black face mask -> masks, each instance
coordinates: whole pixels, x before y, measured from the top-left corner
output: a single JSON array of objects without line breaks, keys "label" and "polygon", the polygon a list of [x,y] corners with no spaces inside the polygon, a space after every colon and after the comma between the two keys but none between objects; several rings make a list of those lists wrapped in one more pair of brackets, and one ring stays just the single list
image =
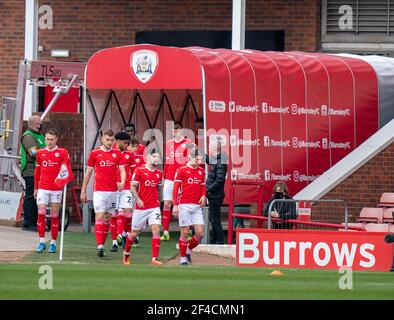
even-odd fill
[{"label": "black face mask", "polygon": [[276,198],[274,199],[279,199],[283,198],[283,192],[275,192],[274,197]]}]

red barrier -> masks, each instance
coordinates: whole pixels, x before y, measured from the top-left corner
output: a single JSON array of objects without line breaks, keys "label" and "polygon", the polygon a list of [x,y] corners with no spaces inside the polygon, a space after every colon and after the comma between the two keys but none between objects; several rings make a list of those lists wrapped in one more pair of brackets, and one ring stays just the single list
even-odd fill
[{"label": "red barrier", "polygon": [[[234,194],[236,185],[251,186],[256,186],[258,189],[257,215],[244,215],[244,218],[253,219],[257,220],[257,228],[262,228],[262,219],[263,203],[263,199],[262,195],[263,191],[263,183],[256,181],[231,181],[229,189],[230,192],[229,197],[228,225],[228,244],[232,244],[233,226],[233,218],[237,216],[234,212],[234,208],[235,196]],[[241,217],[238,214],[237,217]]]}]

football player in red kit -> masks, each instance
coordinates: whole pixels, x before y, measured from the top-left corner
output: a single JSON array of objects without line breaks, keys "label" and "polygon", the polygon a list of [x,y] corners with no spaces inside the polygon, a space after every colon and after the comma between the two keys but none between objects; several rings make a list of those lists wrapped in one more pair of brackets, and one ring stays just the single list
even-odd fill
[{"label": "football player in red kit", "polygon": [[170,241],[169,229],[171,214],[171,207],[173,203],[173,190],[175,174],[178,168],[186,164],[188,154],[188,150],[195,146],[192,140],[186,137],[185,136],[180,122],[174,122],[174,127],[173,131],[174,139],[168,140],[165,147],[166,157],[165,156],[164,173],[163,198],[164,203],[162,216],[163,234],[160,239],[163,241]]},{"label": "football player in red kit", "polygon": [[55,184],[55,180],[58,175],[63,163],[70,163],[70,156],[66,149],[57,146],[57,133],[55,129],[50,129],[45,133],[46,148],[41,149],[37,152],[36,161],[36,166],[34,174],[34,196],[37,200],[38,212],[37,228],[40,241],[39,245],[36,250],[37,253],[41,253],[46,249],[45,240],[46,214],[47,206],[50,205],[51,235],[51,240],[48,252],[51,253],[56,253],[56,244],[59,228],[59,213],[62,197],[62,188],[60,188]]},{"label": "football player in red kit", "polygon": [[[191,262],[191,252],[201,241],[204,235],[204,225],[203,212],[202,208],[205,204],[206,200],[205,175],[204,170],[199,166],[202,162],[202,156],[198,149],[194,149],[190,152],[189,159],[186,165],[179,168],[176,173],[174,183],[173,197],[174,201],[173,212],[173,216],[178,216],[179,224],[181,230],[179,242],[180,258],[180,265],[186,265]],[[195,233],[189,243],[187,239],[189,232],[190,226],[194,227]]]},{"label": "football player in red kit", "polygon": [[129,151],[133,154],[134,160],[134,164],[131,168],[131,174],[132,176],[135,170],[135,169],[145,164],[144,154],[139,154],[141,144],[139,144],[138,140],[134,138],[131,138],[130,141],[129,147],[126,149]]},{"label": "football player in red kit", "polygon": [[[136,168],[137,168],[144,165],[145,163],[144,154],[145,148],[146,147],[141,144],[140,144],[136,138],[131,138],[129,148],[128,146],[128,151],[129,151],[133,154],[134,164],[131,168],[131,176],[132,176]],[[127,232],[131,232],[131,217],[130,220],[129,221],[126,217],[126,223],[128,226]],[[140,239],[137,237],[134,242],[132,246],[134,247],[138,247]]]},{"label": "football player in red kit", "polygon": [[133,243],[146,224],[147,221],[152,231],[152,265],[160,265],[163,263],[158,260],[160,245],[160,236],[161,216],[158,193],[158,187],[162,181],[162,173],[157,167],[160,160],[160,154],[153,149],[148,151],[146,164],[137,168],[133,174],[132,181],[131,190],[135,200],[135,208],[133,213],[132,226],[132,231],[127,235],[123,259],[122,263],[126,265],[130,264],[130,251]]},{"label": "football player in red kit", "polygon": [[[116,144],[118,148],[122,153],[126,174],[126,178],[124,190],[118,191],[116,204],[117,214],[113,214],[111,218],[110,229],[113,243],[111,251],[116,252],[119,246],[125,243],[127,233],[131,227],[132,211],[134,206],[133,197],[130,190],[131,178],[131,170],[135,165],[134,156],[131,152],[127,150],[130,142],[130,136],[124,132],[118,132],[115,136]],[[118,169],[117,174],[117,183],[121,182],[120,172]]]},{"label": "football player in red kit", "polygon": [[[103,132],[101,140],[102,144],[99,148],[93,150],[90,155],[88,160],[87,167],[81,190],[81,202],[87,202],[87,196],[86,192],[89,181],[94,170],[95,174],[94,178],[93,195],[93,205],[95,213],[95,229],[96,241],[98,246],[97,250],[97,254],[100,258],[105,256],[104,249],[104,244],[109,230],[111,214],[115,212],[117,191],[123,190],[125,184],[126,176],[122,154],[120,150],[112,148],[114,141],[114,134],[112,130],[108,129]],[[120,171],[121,182],[117,183],[117,171],[118,167]]]},{"label": "football player in red kit", "polygon": [[137,144],[137,148],[135,150],[131,150],[131,146],[132,146],[130,143],[129,151],[131,151],[141,156],[143,156],[146,148],[145,147],[144,145],[139,143],[136,137],[136,131],[135,124],[133,123],[127,123],[125,126],[125,132],[130,136],[132,140],[135,140]]}]

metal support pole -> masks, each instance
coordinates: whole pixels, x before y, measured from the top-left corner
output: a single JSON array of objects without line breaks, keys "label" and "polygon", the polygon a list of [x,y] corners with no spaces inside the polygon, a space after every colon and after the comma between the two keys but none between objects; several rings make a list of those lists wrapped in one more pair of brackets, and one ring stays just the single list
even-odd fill
[{"label": "metal support pole", "polygon": [[245,49],[245,0],[233,0],[232,24],[232,50],[241,50]]},{"label": "metal support pole", "polygon": [[87,202],[82,204],[83,223],[83,231],[86,232],[90,233],[91,231],[91,219],[89,210]]},{"label": "metal support pole", "polygon": [[232,244],[233,231],[233,223],[234,205],[234,187],[230,182],[230,186],[229,188],[230,192],[229,199],[228,220],[228,239],[227,243],[230,244]]},{"label": "metal support pole", "polygon": [[55,87],[53,91],[54,92],[56,92],[56,94],[52,99],[48,106],[47,106],[45,110],[41,116],[41,120],[43,120],[45,117],[50,111],[60,96],[60,95],[68,93],[68,92],[78,77],[78,75],[73,75],[73,76],[69,83],[67,87]]},{"label": "metal support pole", "polygon": [[204,222],[205,223],[204,228],[204,237],[202,240],[202,244],[209,244],[210,242],[210,229],[209,212],[209,208],[208,206],[204,206],[203,208],[203,212]]},{"label": "metal support pole", "polygon": [[[37,60],[38,44],[38,0],[25,0],[25,46],[24,59],[30,61]],[[36,90],[35,86],[26,86],[26,97],[25,101],[23,118],[26,120],[31,116],[32,112],[36,112]],[[22,94],[25,95],[25,90]]]}]

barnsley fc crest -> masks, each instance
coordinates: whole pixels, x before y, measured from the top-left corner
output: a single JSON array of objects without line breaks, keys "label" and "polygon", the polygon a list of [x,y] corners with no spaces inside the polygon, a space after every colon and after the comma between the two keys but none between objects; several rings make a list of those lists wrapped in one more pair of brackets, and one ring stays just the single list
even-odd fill
[{"label": "barnsley fc crest", "polygon": [[131,67],[136,78],[143,83],[145,83],[151,79],[155,72],[158,66],[158,56],[156,52],[149,50],[140,50],[133,53],[131,57]]}]

